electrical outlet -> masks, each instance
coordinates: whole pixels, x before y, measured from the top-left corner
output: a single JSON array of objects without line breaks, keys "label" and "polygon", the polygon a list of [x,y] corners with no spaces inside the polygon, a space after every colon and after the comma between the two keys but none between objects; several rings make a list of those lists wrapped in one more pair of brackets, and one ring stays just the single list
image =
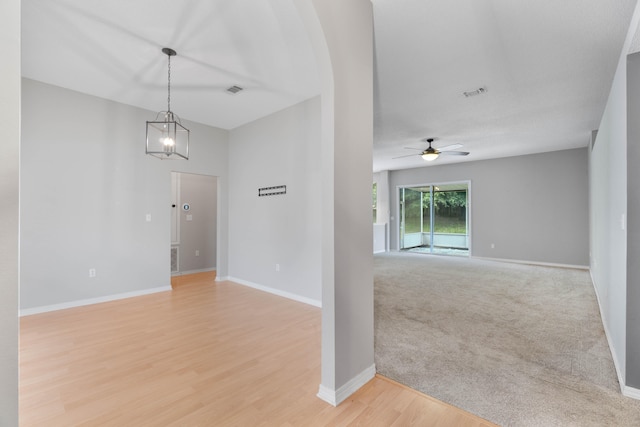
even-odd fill
[{"label": "electrical outlet", "polygon": [[199,250],[196,250],[195,252],[195,256],[198,257],[200,254]]},{"label": "electrical outlet", "polygon": [[491,248],[494,249],[495,248],[495,244],[493,243],[491,243]]},{"label": "electrical outlet", "polygon": [[89,270],[89,277],[92,278],[96,277],[96,269],[92,268],[90,269]]},{"label": "electrical outlet", "polygon": [[280,271],[280,266],[281,265],[277,264],[275,266],[275,271],[278,272]]}]

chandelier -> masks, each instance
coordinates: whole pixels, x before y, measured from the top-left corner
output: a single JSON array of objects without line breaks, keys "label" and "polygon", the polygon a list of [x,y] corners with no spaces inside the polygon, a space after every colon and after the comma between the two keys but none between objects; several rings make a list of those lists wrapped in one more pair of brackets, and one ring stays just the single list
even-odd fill
[{"label": "chandelier", "polygon": [[167,99],[168,105],[167,110],[158,112],[154,121],[146,121],[146,154],[154,156],[162,159],[183,159],[188,160],[189,154],[189,130],[182,125],[179,116],[171,111],[171,57],[177,54],[175,50],[165,47],[161,51],[168,56],[168,95]]}]

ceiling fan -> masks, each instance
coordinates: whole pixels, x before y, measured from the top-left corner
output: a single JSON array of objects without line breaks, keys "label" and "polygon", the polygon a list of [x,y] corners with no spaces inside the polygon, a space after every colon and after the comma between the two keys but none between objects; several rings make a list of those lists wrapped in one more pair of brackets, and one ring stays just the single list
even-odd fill
[{"label": "ceiling fan", "polygon": [[[436,159],[441,155],[452,155],[465,156],[469,154],[469,152],[459,151],[451,151],[462,147],[462,144],[455,144],[444,147],[440,149],[433,148],[432,145],[434,138],[426,138],[421,140],[429,144],[428,148],[424,150],[416,148],[408,147],[404,147],[407,149],[418,150],[422,152],[417,155],[420,155],[424,160],[428,161],[432,161]],[[412,156],[416,154],[394,157],[394,159]]]}]

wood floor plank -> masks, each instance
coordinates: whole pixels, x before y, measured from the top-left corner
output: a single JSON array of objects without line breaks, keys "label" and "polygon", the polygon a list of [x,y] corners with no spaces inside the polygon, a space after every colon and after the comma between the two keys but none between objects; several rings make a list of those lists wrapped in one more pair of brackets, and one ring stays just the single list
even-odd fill
[{"label": "wood floor plank", "polygon": [[320,380],[320,309],[229,282],[214,282],[215,273],[200,274],[182,277],[171,291],[111,302],[24,317],[21,321],[20,362],[20,426],[210,426],[330,426],[450,425],[476,427],[492,425],[484,420],[378,376],[336,408],[316,397]]}]

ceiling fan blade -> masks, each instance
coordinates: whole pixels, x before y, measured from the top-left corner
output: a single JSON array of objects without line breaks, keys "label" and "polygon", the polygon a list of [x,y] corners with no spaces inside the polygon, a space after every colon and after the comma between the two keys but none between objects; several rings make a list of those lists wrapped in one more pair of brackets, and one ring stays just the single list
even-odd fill
[{"label": "ceiling fan blade", "polygon": [[408,157],[420,155],[421,154],[408,154],[410,155],[406,155],[395,157],[391,158],[393,159],[396,159]]},{"label": "ceiling fan blade", "polygon": [[424,151],[424,149],[411,147],[404,147],[404,149],[416,150],[420,151]]},{"label": "ceiling fan blade", "polygon": [[457,151],[440,151],[440,154],[447,155],[452,155],[465,156],[469,154],[469,152]]},{"label": "ceiling fan blade", "polygon": [[463,145],[458,143],[457,144],[453,144],[443,147],[437,149],[442,152],[444,151],[447,151],[456,150],[463,147]]}]

